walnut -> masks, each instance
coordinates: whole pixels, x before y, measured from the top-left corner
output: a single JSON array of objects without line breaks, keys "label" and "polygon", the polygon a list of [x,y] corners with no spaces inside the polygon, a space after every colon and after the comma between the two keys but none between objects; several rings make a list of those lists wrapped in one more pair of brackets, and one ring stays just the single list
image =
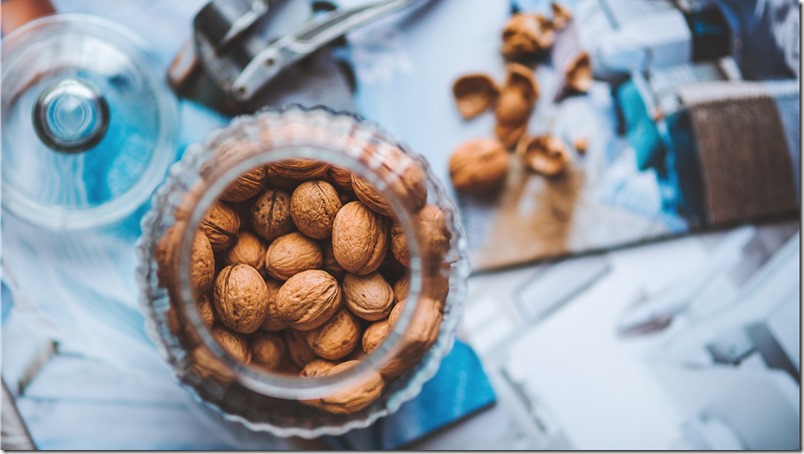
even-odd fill
[{"label": "walnut", "polygon": [[569,9],[562,5],[556,2],[551,2],[552,17],[551,24],[553,29],[558,30],[565,28],[572,19],[572,14]]},{"label": "walnut", "polygon": [[410,258],[408,246],[407,237],[401,225],[397,221],[392,225],[390,233],[391,249],[394,258],[406,267],[410,267]]},{"label": "walnut", "polygon": [[218,202],[214,202],[202,220],[199,229],[207,236],[214,252],[222,252],[232,245],[237,238],[237,234],[240,227],[240,219],[238,214],[232,207]]},{"label": "walnut", "polygon": [[[324,176],[328,171],[330,166],[326,162],[310,159],[289,159],[273,163],[268,166],[269,170],[269,175],[272,174],[291,179],[300,180],[318,179]],[[272,182],[274,180],[268,179]]]},{"label": "walnut", "polygon": [[355,315],[369,321],[376,321],[387,317],[394,302],[394,296],[392,288],[378,272],[363,276],[352,274],[347,274],[343,281],[343,295],[344,303]]},{"label": "walnut", "polygon": [[315,239],[325,239],[331,237],[332,226],[335,216],[342,206],[338,193],[333,186],[326,182],[318,180],[303,182],[293,192],[290,202],[290,214],[297,228],[306,235]]},{"label": "walnut", "polygon": [[323,359],[317,358],[307,363],[299,374],[302,377],[310,377],[325,376],[331,369],[337,365],[336,363]]},{"label": "walnut", "polygon": [[590,89],[592,82],[592,71],[590,58],[588,52],[581,52],[567,66],[564,77],[564,84],[567,89],[581,93],[586,93]]},{"label": "walnut", "polygon": [[211,328],[215,321],[214,309],[207,296],[203,295],[196,300],[198,312],[202,321],[207,328]]},{"label": "walnut", "polygon": [[544,175],[550,177],[556,176],[564,172],[568,166],[571,158],[567,149],[563,143],[558,139],[549,135],[544,135],[526,139],[521,142],[517,149],[517,153],[527,168],[533,171]]},{"label": "walnut", "polygon": [[495,136],[505,148],[511,148],[517,145],[520,140],[526,133],[528,129],[528,124],[527,122],[519,124],[495,124],[494,131]]},{"label": "walnut", "polygon": [[398,302],[402,301],[406,299],[408,295],[410,282],[410,274],[405,274],[394,284],[393,289],[396,301]]},{"label": "walnut", "polygon": [[449,162],[449,171],[452,183],[456,190],[468,193],[482,193],[499,187],[505,179],[508,173],[509,161],[509,154],[500,142],[494,139],[474,139],[462,144],[454,150]]},{"label": "walnut", "polygon": [[292,232],[275,239],[268,248],[265,257],[265,266],[269,275],[275,279],[286,280],[303,271],[321,268],[323,261],[323,257],[319,244],[298,232]]},{"label": "walnut", "polygon": [[264,269],[266,248],[265,244],[254,234],[248,231],[241,231],[238,236],[236,241],[226,253],[223,260],[225,265],[243,264],[248,265],[260,272]]},{"label": "walnut", "polygon": [[276,306],[276,296],[283,283],[268,277],[265,282],[267,293],[266,301],[267,307],[267,311],[265,319],[262,325],[262,329],[268,331],[278,331],[286,328],[287,324],[282,320]]},{"label": "walnut", "polygon": [[341,281],[346,274],[346,270],[341,266],[335,258],[331,241],[325,241],[322,245],[323,264],[322,269],[326,271],[338,280]]},{"label": "walnut", "polygon": [[283,284],[276,298],[277,309],[284,321],[292,328],[303,331],[314,329],[325,323],[341,306],[341,290],[336,279],[324,271],[318,270],[307,270],[294,275]]},{"label": "walnut", "polygon": [[344,269],[354,274],[365,275],[376,271],[382,263],[386,253],[388,238],[388,229],[384,218],[369,209],[360,202],[351,202],[344,206],[335,217],[332,234],[332,244],[334,256]]},{"label": "walnut", "polygon": [[366,353],[371,353],[387,338],[393,328],[393,327],[387,318],[374,323],[367,327],[363,335],[362,341],[363,351]]},{"label": "walnut", "polygon": [[398,322],[405,308],[406,300],[402,299],[397,302],[393,307],[390,313],[388,318],[389,322],[394,327]]},{"label": "walnut", "polygon": [[349,192],[353,192],[352,185],[352,173],[350,170],[335,166],[331,166],[328,171],[328,176],[330,181],[339,189],[343,191]]},{"label": "walnut", "polygon": [[502,34],[502,52],[505,57],[513,59],[519,59],[536,56],[546,50],[553,45],[555,38],[551,21],[539,14],[518,13],[513,15],[504,27]]},{"label": "walnut", "polygon": [[447,228],[446,219],[442,210],[437,205],[429,204],[417,213],[415,220],[415,229],[419,233],[420,249],[424,264],[424,268],[426,272],[442,263],[449,248],[450,234]]},{"label": "walnut", "polygon": [[510,147],[516,144],[526,131],[530,117],[539,95],[539,90],[532,70],[517,63],[512,63],[507,66],[506,82],[501,91],[495,112],[496,123],[495,134],[506,147]]},{"label": "walnut", "polygon": [[475,117],[490,108],[497,98],[499,92],[499,88],[493,79],[486,74],[481,74],[467,74],[457,79],[454,83],[452,89],[455,101],[459,112],[464,119],[469,119]]},{"label": "walnut", "polygon": [[426,271],[425,275],[423,276],[422,293],[436,301],[443,303],[446,299],[449,291],[449,276],[451,269],[451,264],[447,262],[441,262],[437,268],[432,268]]},{"label": "walnut", "polygon": [[[378,160],[381,164],[379,168],[375,169],[387,184],[387,190],[397,196],[402,204],[415,212],[426,203],[427,195],[427,188],[425,182],[425,173],[422,165],[408,154],[396,147],[383,147],[375,150],[370,158]],[[391,206],[382,194],[365,179],[353,174],[352,179],[352,185],[354,192],[358,199],[371,209],[380,214],[390,216],[394,214]]]},{"label": "walnut", "polygon": [[219,319],[225,325],[235,331],[248,334],[254,332],[262,325],[267,313],[267,289],[262,277],[255,269],[247,265],[238,264],[225,267],[219,273],[216,279],[213,297],[214,306]]},{"label": "walnut", "polygon": [[262,332],[258,332],[250,337],[250,346],[252,353],[252,364],[257,364],[269,370],[276,370],[281,366],[284,360],[286,352],[285,342],[282,336],[278,334]]},{"label": "walnut", "polygon": [[333,360],[341,359],[351,353],[360,341],[362,329],[359,320],[346,309],[341,309],[321,326],[315,329],[305,332],[306,341],[312,350],[319,356],[326,359]]},{"label": "walnut", "polygon": [[264,166],[259,166],[241,175],[231,183],[227,187],[220,195],[220,199],[229,202],[241,202],[250,198],[256,195],[261,191],[266,179],[266,170]]},{"label": "walnut", "polygon": [[[396,356],[383,366],[380,371],[383,376],[387,378],[400,376],[414,367],[415,365],[432,346],[437,339],[443,317],[440,311],[440,303],[424,296],[418,302],[414,313],[407,328],[402,336],[402,345]],[[394,326],[398,321],[398,315],[397,320],[393,321],[389,318],[389,322]]]},{"label": "walnut", "polygon": [[[360,381],[346,389],[338,391],[328,396],[317,399],[302,401],[304,403],[334,414],[348,414],[357,412],[367,407],[379,397],[382,393],[384,388],[384,382],[380,374],[372,371]],[[354,366],[360,362],[355,360],[341,363],[331,369],[327,373],[328,376],[337,374]]]},{"label": "walnut", "polygon": [[304,332],[293,330],[295,329],[288,329],[283,331],[288,354],[291,361],[297,366],[302,368],[309,363],[317,358],[316,354],[308,346]]},{"label": "walnut", "polygon": [[219,325],[214,325],[211,330],[212,336],[223,349],[236,360],[246,364],[250,363],[252,358],[252,353],[245,337],[224,327]]},{"label": "walnut", "polygon": [[290,197],[286,192],[270,189],[264,192],[255,200],[251,210],[251,222],[253,230],[260,236],[269,242],[282,235],[288,233],[293,230],[293,222],[290,216]]}]

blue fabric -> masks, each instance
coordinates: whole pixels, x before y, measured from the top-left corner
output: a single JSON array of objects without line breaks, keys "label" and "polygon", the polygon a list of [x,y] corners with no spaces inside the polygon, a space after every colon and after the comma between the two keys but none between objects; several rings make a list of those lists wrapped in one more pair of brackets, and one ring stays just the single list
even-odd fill
[{"label": "blue fabric", "polygon": [[617,91],[617,99],[627,127],[627,138],[635,150],[638,169],[643,171],[659,165],[665,153],[656,125],[651,118],[641,94],[633,81],[627,81]]}]

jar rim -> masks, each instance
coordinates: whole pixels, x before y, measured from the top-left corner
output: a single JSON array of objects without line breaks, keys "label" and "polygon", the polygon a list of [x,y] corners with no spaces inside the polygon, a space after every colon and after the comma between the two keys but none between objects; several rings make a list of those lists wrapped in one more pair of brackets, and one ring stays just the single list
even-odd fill
[{"label": "jar rim", "polygon": [[[394,358],[403,344],[403,337],[420,302],[423,289],[423,271],[422,260],[410,215],[401,215],[408,211],[398,196],[392,191],[388,191],[385,182],[367,165],[340,149],[334,147],[326,148],[314,143],[275,146],[260,146],[259,151],[244,154],[227,162],[228,169],[213,174],[203,193],[190,207],[191,214],[179,246],[180,258],[178,273],[180,303],[192,328],[215,359],[222,362],[236,373],[236,379],[244,386],[253,391],[274,397],[294,400],[320,398],[359,382]],[[355,172],[375,187],[390,205],[408,240],[410,264],[407,268],[410,278],[407,302],[398,321],[388,336],[376,349],[361,359],[357,365],[331,376],[302,377],[270,372],[260,368],[243,364],[232,357],[215,341],[210,330],[206,328],[196,307],[191,282],[191,254],[193,239],[205,214],[218,199],[219,195],[241,175],[257,167],[289,159],[314,159]]]}]

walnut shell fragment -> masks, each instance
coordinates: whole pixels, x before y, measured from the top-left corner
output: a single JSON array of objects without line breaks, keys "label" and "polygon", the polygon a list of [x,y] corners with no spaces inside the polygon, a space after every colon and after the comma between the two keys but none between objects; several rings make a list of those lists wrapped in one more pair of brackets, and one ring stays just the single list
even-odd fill
[{"label": "walnut shell fragment", "polygon": [[205,234],[215,252],[222,252],[232,245],[237,238],[237,234],[240,227],[240,218],[236,211],[231,207],[222,203],[214,202],[200,223],[199,229]]},{"label": "walnut shell fragment", "polygon": [[387,317],[395,301],[393,289],[378,272],[363,276],[352,274],[347,274],[343,282],[343,294],[344,304],[353,313],[364,320],[375,321],[383,319]]},{"label": "walnut shell fragment", "polygon": [[555,39],[551,21],[539,14],[518,13],[513,15],[506,24],[502,33],[502,52],[505,57],[512,59],[518,59],[536,56],[553,46]]},{"label": "walnut shell fragment", "polygon": [[263,324],[267,311],[267,288],[261,275],[253,268],[247,265],[238,264],[228,266],[222,269],[216,278],[213,299],[214,307],[220,321],[229,328],[235,331],[246,334],[254,332]]},{"label": "walnut shell fragment", "polygon": [[452,183],[456,190],[467,193],[481,193],[495,189],[500,186],[507,176],[509,164],[509,154],[504,147],[498,140],[486,138],[469,140],[460,145],[454,150],[449,162],[449,171]]},{"label": "walnut shell fragment", "polygon": [[568,8],[556,2],[551,2],[552,17],[551,22],[553,29],[558,30],[564,29],[572,19],[572,14]]},{"label": "walnut shell fragment", "polygon": [[290,202],[290,214],[296,227],[304,234],[315,239],[327,239],[331,234],[332,226],[335,216],[342,206],[338,193],[332,185],[324,181],[318,180],[303,182],[293,191]]},{"label": "walnut shell fragment", "polygon": [[564,172],[568,166],[571,158],[566,146],[558,139],[549,135],[544,135],[526,139],[521,142],[517,150],[517,153],[527,168],[533,171],[544,175],[550,177],[556,176]]},{"label": "walnut shell fragment", "polygon": [[342,267],[352,273],[362,275],[369,274],[377,270],[382,263],[386,253],[388,240],[388,228],[384,218],[368,208],[360,202],[352,202],[343,206],[336,216],[333,224],[332,239],[333,254]]},{"label": "walnut shell fragment", "polygon": [[489,75],[480,73],[475,73],[462,76],[455,80],[452,89],[454,98],[459,112],[464,119],[470,119],[477,116],[491,107],[497,98],[500,90],[496,83]]},{"label": "walnut shell fragment", "polygon": [[566,70],[564,83],[566,88],[573,91],[581,93],[586,93],[590,89],[592,82],[592,76],[591,61],[588,52],[582,52],[575,57],[568,65]]},{"label": "walnut shell fragment", "polygon": [[495,134],[506,147],[510,147],[516,144],[525,133],[531,115],[539,96],[539,90],[533,70],[515,62],[507,66],[506,80],[499,97],[495,111],[496,124],[495,129]]},{"label": "walnut shell fragment", "polygon": [[280,236],[292,231],[294,226],[290,213],[290,197],[286,192],[270,189],[264,192],[255,200],[250,212],[250,217],[253,230],[261,237],[269,242]]},{"label": "walnut shell fragment", "polygon": [[[384,387],[384,382],[381,375],[376,372],[370,372],[367,376],[355,385],[322,398],[303,401],[306,404],[334,414],[348,414],[357,412],[367,407],[378,398],[382,394]],[[341,363],[329,370],[326,375],[334,375],[355,366],[359,361],[354,360]]]},{"label": "walnut shell fragment", "polygon": [[323,257],[320,245],[315,241],[298,232],[292,232],[275,239],[268,248],[265,255],[265,266],[268,274],[273,278],[284,281],[303,271],[317,269],[323,265]]},{"label": "walnut shell fragment", "polygon": [[341,306],[342,293],[340,287],[334,277],[321,270],[308,270],[296,274],[286,281],[280,289],[276,299],[276,307],[282,318],[290,327],[301,331],[305,331],[317,328],[325,323]]},{"label": "walnut shell fragment", "polygon": [[347,310],[341,309],[327,321],[318,328],[305,332],[305,337],[308,344],[313,351],[319,356],[326,359],[333,360],[341,359],[351,353],[360,341],[362,333],[362,329],[358,320],[354,315]]}]

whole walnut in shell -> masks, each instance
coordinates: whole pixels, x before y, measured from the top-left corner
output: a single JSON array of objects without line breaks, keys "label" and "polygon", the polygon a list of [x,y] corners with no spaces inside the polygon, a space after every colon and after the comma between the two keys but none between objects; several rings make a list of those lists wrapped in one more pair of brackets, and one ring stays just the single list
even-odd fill
[{"label": "whole walnut in shell", "polygon": [[276,297],[282,285],[282,282],[269,278],[266,278],[265,283],[267,292],[266,303],[267,307],[266,316],[262,325],[262,329],[268,331],[278,331],[286,328],[287,324],[282,319],[276,306]]},{"label": "whole walnut in shell", "polygon": [[287,329],[282,331],[285,340],[288,356],[295,365],[302,368],[309,363],[319,358],[316,355],[312,350],[307,343],[305,334],[304,332],[291,329]]},{"label": "whole walnut in shell", "polygon": [[335,258],[332,246],[331,241],[325,241],[322,245],[323,264],[322,269],[326,271],[338,280],[342,280],[346,274],[346,271]]},{"label": "whole walnut in shell", "polygon": [[219,273],[216,279],[213,297],[213,303],[217,314],[220,321],[229,328],[235,331],[248,334],[255,331],[262,325],[267,313],[267,290],[264,280],[257,270],[247,265],[238,264],[225,267]]},{"label": "whole walnut in shell", "polygon": [[[443,317],[440,311],[441,304],[426,297],[422,297],[419,301],[408,326],[402,336],[402,346],[395,357],[383,366],[380,371],[384,378],[397,377],[402,375],[413,367],[433,345],[437,339]],[[394,326],[398,320],[389,322]]]},{"label": "whole walnut in shell", "polygon": [[265,266],[269,275],[275,279],[286,280],[303,271],[321,268],[323,261],[323,257],[320,244],[298,232],[292,232],[275,239],[268,248],[265,257]]},{"label": "whole walnut in shell", "polygon": [[337,365],[335,362],[330,361],[323,359],[317,358],[307,363],[302,370],[299,375],[302,377],[310,377],[325,376],[331,369]]},{"label": "whole walnut in shell", "polygon": [[224,256],[224,265],[245,264],[259,271],[264,270],[265,254],[267,249],[264,243],[254,234],[248,231],[241,231],[238,235],[237,239]]},{"label": "whole walnut in shell", "polygon": [[324,181],[315,180],[302,183],[293,192],[290,203],[290,213],[294,223],[299,230],[309,237],[316,239],[325,239],[331,237],[332,226],[335,216],[342,206],[338,193],[332,185]]},{"label": "whole walnut in shell", "polygon": [[252,353],[252,364],[257,364],[269,370],[276,370],[281,366],[285,358],[286,350],[284,338],[279,334],[259,332],[252,335],[249,340]]},{"label": "whole walnut in shell", "polygon": [[341,359],[351,353],[360,341],[362,330],[358,319],[347,310],[341,309],[321,326],[315,329],[305,332],[307,342],[311,349],[319,356],[326,359],[333,360]]},{"label": "whole walnut in shell", "polygon": [[236,211],[231,207],[222,203],[214,202],[200,224],[199,229],[206,235],[214,252],[222,252],[232,245],[237,238],[237,234],[240,227],[240,218]]},{"label": "whole walnut in shell", "polygon": [[438,206],[432,204],[428,204],[417,213],[415,220],[415,228],[419,235],[420,249],[424,263],[424,267],[426,272],[442,263],[449,248],[450,237],[444,213]]},{"label": "whole walnut in shell", "polygon": [[305,331],[317,328],[325,323],[330,317],[334,315],[341,306],[342,293],[340,287],[334,277],[321,270],[308,270],[296,274],[286,281],[280,289],[276,299],[276,306],[282,318],[290,327],[301,331]]},{"label": "whole walnut in shell", "polygon": [[389,315],[388,320],[391,325],[394,326],[397,324],[405,308],[406,300],[402,298],[398,303],[394,305]]},{"label": "whole walnut in shell", "polygon": [[[408,154],[397,147],[382,147],[373,150],[372,160],[378,160],[382,164],[374,170],[383,178],[387,185],[387,190],[395,195],[406,208],[416,211],[427,202],[427,188],[425,182],[425,173],[422,165]],[[380,214],[390,216],[394,214],[391,205],[374,186],[364,179],[353,174],[352,179],[352,187],[358,199],[371,209]]]},{"label": "whole walnut in shell", "polygon": [[220,195],[220,199],[229,202],[241,202],[250,198],[258,194],[261,190],[266,180],[266,170],[264,166],[259,166],[241,175],[231,183],[227,187]]},{"label": "whole walnut in shell", "polygon": [[196,301],[198,312],[202,321],[207,328],[211,328],[215,321],[214,309],[207,296],[202,294]]},{"label": "whole walnut in shell", "polygon": [[507,176],[509,165],[509,154],[501,143],[494,139],[483,138],[485,139],[473,139],[462,144],[455,149],[449,161],[449,171],[453,186],[459,191],[469,193],[480,193],[495,189],[500,186]]},{"label": "whole walnut in shell", "polygon": [[252,359],[252,354],[248,342],[244,336],[219,325],[214,325],[211,330],[211,334],[218,344],[229,354],[235,359],[246,364],[250,363]]},{"label": "whole walnut in shell", "polygon": [[378,272],[363,276],[348,273],[343,281],[343,298],[345,306],[353,313],[364,320],[377,321],[387,317],[394,303],[394,296],[392,288]]},{"label": "whole walnut in shell", "polygon": [[332,239],[333,252],[336,259],[344,269],[354,274],[365,275],[374,272],[382,263],[386,253],[388,240],[388,229],[385,219],[359,202],[351,202],[342,207],[336,216],[333,224]]},{"label": "whole walnut in shell", "polygon": [[326,174],[330,167],[328,163],[316,160],[300,158],[298,159],[289,159],[273,163],[268,166],[269,176],[272,174],[287,178],[298,180],[302,180],[317,179],[322,177]]},{"label": "whole walnut in shell", "polygon": [[[376,372],[371,372],[366,377],[347,389],[341,390],[323,398],[303,401],[304,403],[334,414],[348,414],[357,412],[367,407],[378,398],[382,394],[384,387],[384,382],[381,375]],[[347,361],[337,365],[328,371],[327,375],[334,375],[355,366],[360,361]]]},{"label": "whole walnut in shell", "polygon": [[464,119],[470,119],[491,108],[499,93],[499,88],[495,82],[489,75],[477,73],[478,74],[467,74],[455,80],[452,89],[454,98],[459,112]]},{"label": "whole walnut in shell", "polygon": [[406,299],[408,295],[410,283],[410,274],[405,274],[394,284],[393,289],[397,303]]},{"label": "whole walnut in shell", "polygon": [[342,191],[351,192],[353,191],[352,186],[352,172],[347,169],[335,166],[331,166],[329,169],[327,174],[329,179],[333,184],[335,186]]},{"label": "whole walnut in shell", "polygon": [[543,52],[553,45],[555,38],[551,21],[539,14],[518,13],[513,15],[504,27],[502,34],[502,53],[506,58],[519,59],[535,56]]},{"label": "whole walnut in shell", "polygon": [[522,160],[526,167],[531,170],[549,177],[553,177],[562,174],[569,165],[571,158],[569,152],[563,142],[552,136],[546,135],[524,139],[517,148],[517,154]]},{"label": "whole walnut in shell", "polygon": [[[155,258],[158,265],[157,274],[160,284],[165,287],[172,287],[177,284],[176,275],[179,268],[178,257],[182,236],[186,230],[186,222],[180,221],[170,227],[159,241],[155,249]],[[197,294],[204,294],[211,288],[215,275],[215,257],[210,242],[202,232],[198,231],[195,236],[191,248],[190,275],[191,286]]]},{"label": "whole walnut in shell", "polygon": [[396,221],[392,226],[390,231],[391,249],[394,258],[406,267],[410,267],[410,256],[408,247],[407,236],[401,225]]},{"label": "whole walnut in shell", "polygon": [[367,327],[363,334],[362,343],[364,353],[371,353],[386,339],[392,330],[393,327],[387,318],[374,323]]},{"label": "whole walnut in shell", "polygon": [[270,189],[265,191],[257,197],[251,208],[250,217],[253,230],[260,236],[269,242],[280,236],[290,232],[293,228],[293,223],[290,213],[290,196],[285,192],[273,189]]}]

